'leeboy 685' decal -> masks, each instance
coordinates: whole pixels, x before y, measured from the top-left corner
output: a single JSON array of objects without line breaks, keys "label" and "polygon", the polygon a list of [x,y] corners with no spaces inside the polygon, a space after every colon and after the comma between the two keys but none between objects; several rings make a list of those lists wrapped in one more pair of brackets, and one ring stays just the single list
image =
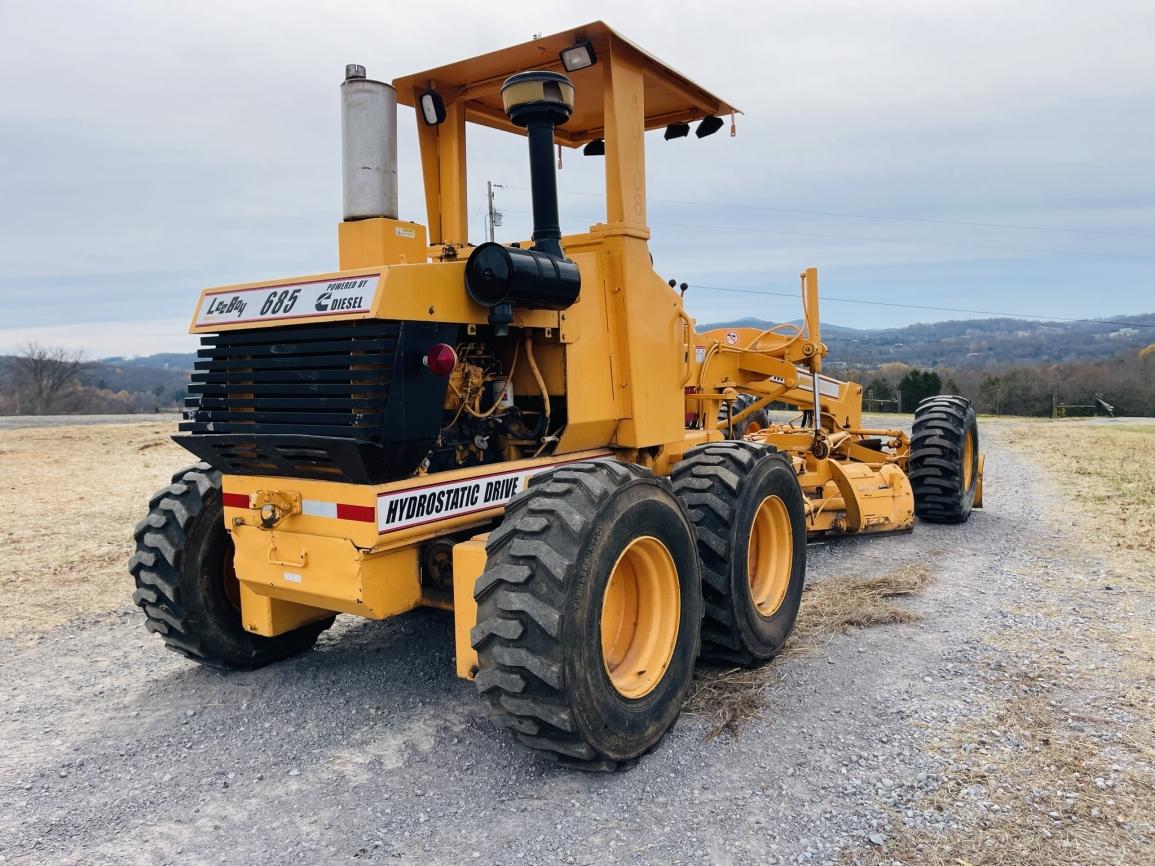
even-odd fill
[{"label": "'leeboy 685' decal", "polygon": [[340,279],[295,283],[273,286],[207,292],[202,298],[193,327],[295,318],[305,318],[369,312],[379,283],[379,274]]},{"label": "'leeboy 685' decal", "polygon": [[505,506],[515,495],[525,489],[531,477],[538,473],[570,461],[546,464],[439,484],[432,484],[406,490],[379,494],[377,501],[377,519],[379,534]]}]

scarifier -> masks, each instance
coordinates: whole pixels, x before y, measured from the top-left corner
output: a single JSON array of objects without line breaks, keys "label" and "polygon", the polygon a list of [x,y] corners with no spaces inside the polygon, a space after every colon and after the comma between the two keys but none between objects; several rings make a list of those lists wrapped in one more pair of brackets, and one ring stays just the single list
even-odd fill
[{"label": "scarifier", "polygon": [[[802,273],[803,325],[697,331],[677,291],[656,273],[648,247],[643,134],[664,127],[667,138],[715,133],[736,110],[599,22],[383,84],[350,65],[342,89],[344,220],[338,227],[339,271],[204,290],[190,328],[203,337],[178,442],[201,459],[157,493],[136,532],[135,599],[169,647],[200,663],[224,669],[251,669],[307,650],[339,612],[382,620],[424,605],[453,610],[457,674],[474,680],[497,722],[547,758],[585,769],[621,769],[655,746],[679,713],[698,657],[753,666],[772,658],[786,642],[800,605],[807,536],[909,530],[916,519],[961,523],[981,501],[982,464],[973,410],[961,397],[933,397],[918,408],[912,433],[862,426],[860,385],[823,376],[816,270]],[[530,242],[471,246],[467,233],[466,123],[527,135],[535,228]],[[606,219],[583,233],[561,236],[553,158],[556,143],[605,157]],[[396,103],[416,109],[428,224],[402,221],[397,214]],[[772,425],[765,411],[773,403],[801,410],[796,422]]]}]

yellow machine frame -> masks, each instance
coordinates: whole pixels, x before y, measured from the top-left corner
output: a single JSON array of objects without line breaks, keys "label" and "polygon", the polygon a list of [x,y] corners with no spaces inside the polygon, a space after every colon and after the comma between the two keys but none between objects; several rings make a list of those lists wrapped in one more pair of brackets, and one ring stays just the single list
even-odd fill
[{"label": "yellow machine frame", "polygon": [[[458,323],[475,333],[490,313],[462,290],[468,238],[465,145],[466,120],[519,134],[500,108],[501,81],[521,70],[558,68],[557,53],[580,38],[592,42],[599,63],[572,75],[578,97],[570,123],[558,131],[558,141],[572,147],[604,137],[607,220],[561,240],[566,254],[581,270],[580,300],[564,311],[515,309],[512,327],[521,331],[528,363],[516,370],[514,391],[566,396],[568,422],[549,457],[510,451],[508,461],[376,485],[233,475],[224,478],[225,521],[234,541],[244,627],[255,634],[273,636],[339,611],[381,620],[422,605],[454,609],[458,675],[471,677],[477,661],[468,636],[477,616],[472,587],[485,565],[484,534],[502,514],[501,504],[394,530],[382,525],[381,504],[429,485],[483,485],[499,474],[509,489],[521,489],[536,470],[572,460],[613,459],[643,464],[663,476],[695,445],[726,439],[730,424],[774,403],[802,408],[808,426],[773,426],[754,435],[790,455],[806,499],[810,531],[853,532],[906,529],[914,522],[913,495],[904,471],[909,441],[902,430],[862,427],[860,386],[823,377],[816,270],[802,274],[805,326],[697,332],[678,294],[655,272],[648,247],[644,132],[670,123],[732,114],[737,111],[598,22],[394,81],[400,103],[414,105],[421,91],[433,85],[445,98],[446,120],[438,126],[418,125],[429,226],[383,218],[344,222],[339,227],[340,270],[293,281],[379,277],[370,308],[333,319],[375,318]],[[452,593],[435,591],[422,581],[419,551],[422,543],[452,537]],[[198,309],[215,293],[282,285],[282,279],[204,291]],[[755,396],[753,405],[724,417],[740,393]],[[246,326],[193,322],[193,334]],[[276,325],[300,324],[305,318],[284,318]]]}]

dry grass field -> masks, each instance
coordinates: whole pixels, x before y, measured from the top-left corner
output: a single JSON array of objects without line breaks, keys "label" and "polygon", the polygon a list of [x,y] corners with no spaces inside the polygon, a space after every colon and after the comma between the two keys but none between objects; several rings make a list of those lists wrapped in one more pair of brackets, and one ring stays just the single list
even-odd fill
[{"label": "dry grass field", "polygon": [[[1068,864],[1143,864],[1155,862],[1155,438],[1155,424],[1084,421],[1036,422],[983,419],[989,442],[1035,472],[1035,481],[1006,475],[988,480],[1005,506],[987,511],[975,523],[991,528],[1008,519],[1005,500],[1019,483],[1054,492],[1024,510],[1013,545],[1028,551],[1024,563],[1000,579],[1016,582],[1013,600],[1003,600],[992,582],[981,603],[1010,617],[1011,628],[989,628],[979,619],[980,652],[966,673],[983,684],[985,701],[955,724],[921,725],[922,751],[941,769],[944,781],[910,811],[893,816],[884,846],[874,841],[843,849],[843,863],[918,866],[1064,866]],[[0,636],[31,647],[43,632],[76,617],[124,606],[130,602],[131,582],[125,567],[132,550],[131,529],[144,514],[150,494],[192,458],[168,440],[174,423],[152,421],[0,430]],[[954,591],[929,552],[925,561],[879,567],[852,557],[808,586],[799,622],[785,661],[818,658],[841,645],[838,633],[898,621],[949,633],[950,621],[920,621],[917,599]],[[765,721],[767,698],[793,687],[780,679],[788,667],[773,665],[756,671],[711,669],[700,674],[686,709],[707,722],[709,742],[738,742]],[[949,815],[946,829],[910,824],[910,814]],[[915,533],[920,538],[947,538],[928,528]]]},{"label": "dry grass field", "polygon": [[[1094,423],[1087,420],[1022,425],[1013,429],[1015,448],[1029,452],[1051,472],[1072,493],[1072,499],[1060,505],[1073,517],[1093,520],[1096,526],[1086,541],[1097,548],[1134,557],[1136,562],[1152,563],[1155,552],[1155,423]],[[1142,582],[1154,581],[1151,570],[1135,573]]]},{"label": "dry grass field", "polygon": [[132,552],[132,529],[146,512],[148,499],[179,468],[196,460],[169,440],[174,423],[151,421],[84,426],[58,426],[0,430],[0,637],[29,635],[83,614],[111,609],[130,603],[132,584],[125,567]]}]

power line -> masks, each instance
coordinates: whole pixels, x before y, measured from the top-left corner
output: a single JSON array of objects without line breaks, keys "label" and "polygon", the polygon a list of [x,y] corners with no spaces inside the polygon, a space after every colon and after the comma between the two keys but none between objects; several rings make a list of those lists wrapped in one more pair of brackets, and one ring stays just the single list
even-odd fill
[{"label": "power line", "polygon": [[[1103,258],[1149,261],[1155,262],[1155,256],[1145,256],[1087,251],[1077,251],[954,242],[904,239],[790,231],[746,226],[729,226],[649,220],[650,225],[714,230],[732,232],[749,232],[784,236],[908,245],[976,249],[1006,252],[1021,252],[1037,254],[1069,256],[1087,256]],[[507,212],[530,213],[526,210],[506,208]]]},{"label": "power line", "polygon": [[[655,225],[730,231],[746,231],[793,236],[889,243],[975,248],[992,250],[1080,256],[1085,255],[1100,257],[1133,259],[1155,261],[1155,257],[1086,252],[941,242],[891,239],[812,233],[791,232],[769,229],[650,221]],[[1123,322],[1098,319],[1074,318],[1033,314],[1018,314],[986,310],[921,305],[824,296],[823,300],[835,302],[966,314],[987,315],[1009,318],[1015,318],[1147,328],[1155,328],[1155,325],[1133,322]],[[788,293],[690,284],[691,288],[726,292],[783,297],[797,297],[796,293]],[[577,195],[597,196],[597,193],[571,193]],[[525,189],[527,188],[507,185],[507,189]],[[529,213],[524,210],[506,208],[519,213]],[[699,204],[692,202],[677,202],[684,204]]]},{"label": "power line", "polygon": [[862,241],[867,242],[928,246],[969,248],[1010,252],[1026,252],[1040,254],[1074,256],[1091,256],[1105,258],[1155,261],[1155,257],[1085,251],[1071,251],[1037,248],[1029,248],[994,245],[871,237],[816,233],[797,232],[751,227],[677,223],[651,221],[652,224],[681,227],[731,231],[740,231],[813,238]]},{"label": "power line", "polygon": [[[922,305],[836,297],[823,294],[820,299],[823,302],[835,302],[933,311],[997,316],[1004,318],[1098,324],[1124,327],[1155,328],[1155,324],[1094,319],[1061,317],[1032,314],[1010,313],[986,310]],[[689,284],[689,288],[734,293],[793,298],[799,297],[798,293],[782,292],[703,285],[699,284]]]},{"label": "power line", "polygon": [[[1061,227],[1049,227],[1015,224],[1006,224],[970,221],[860,214],[845,212],[776,208],[764,206],[733,204],[720,204],[663,199],[650,199],[654,201],[681,205],[754,210],[805,215],[829,216],[867,220],[905,222],[963,226],[1082,234],[1155,240],[1155,235]],[[584,195],[592,195],[587,193],[573,193]]]},{"label": "power line", "polygon": [[[1049,227],[1020,224],[1004,224],[987,222],[863,214],[850,212],[779,208],[757,205],[666,199],[648,196],[648,201],[689,206],[750,210],[818,216],[828,216],[866,220],[906,222],[1035,231],[1082,234],[1155,240],[1155,235],[1135,233],[1064,227]],[[576,191],[565,191],[561,194],[604,198],[604,194]],[[510,187],[524,190],[526,187]]]}]

